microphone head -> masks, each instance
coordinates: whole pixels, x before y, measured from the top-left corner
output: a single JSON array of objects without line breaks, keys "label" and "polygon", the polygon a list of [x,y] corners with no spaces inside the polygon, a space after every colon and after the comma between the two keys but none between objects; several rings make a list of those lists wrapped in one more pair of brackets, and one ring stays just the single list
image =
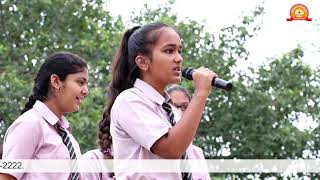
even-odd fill
[{"label": "microphone head", "polygon": [[194,68],[192,67],[187,67],[189,68],[184,68],[182,71],[182,76],[187,79],[190,80],[194,79],[192,78],[192,74],[194,70]]},{"label": "microphone head", "polygon": [[225,90],[230,91],[231,91],[233,87],[232,83],[228,83],[225,88]]},{"label": "microphone head", "polygon": [[215,78],[212,85],[218,88],[220,88],[228,91],[232,90],[233,86],[232,83],[229,82],[219,78]]}]

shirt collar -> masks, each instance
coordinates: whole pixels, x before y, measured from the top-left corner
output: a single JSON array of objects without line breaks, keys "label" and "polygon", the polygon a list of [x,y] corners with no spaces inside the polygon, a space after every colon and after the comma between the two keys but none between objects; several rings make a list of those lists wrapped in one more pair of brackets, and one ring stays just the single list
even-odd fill
[{"label": "shirt collar", "polygon": [[61,121],[59,121],[59,119],[44,103],[38,100],[37,100],[34,105],[33,108],[34,109],[50,124],[54,126],[54,125],[58,123],[61,126],[65,128],[69,128],[69,123],[64,116],[61,117]]},{"label": "shirt collar", "polygon": [[164,102],[171,103],[171,99],[167,92],[165,92],[164,96],[163,96],[150,85],[144,81],[138,78],[137,78],[134,84],[134,88],[135,87],[141,91],[149,98],[161,106]]}]

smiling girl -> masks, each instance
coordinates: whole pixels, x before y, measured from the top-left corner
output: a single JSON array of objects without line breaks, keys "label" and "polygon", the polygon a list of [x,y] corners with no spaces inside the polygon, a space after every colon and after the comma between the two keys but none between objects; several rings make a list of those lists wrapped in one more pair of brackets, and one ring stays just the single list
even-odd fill
[{"label": "smiling girl", "polygon": [[[4,141],[3,150],[3,159],[76,159],[81,156],[80,148],[76,140],[70,133],[70,125],[63,115],[67,113],[78,111],[82,100],[88,95],[88,69],[84,59],[75,54],[64,52],[59,52],[53,54],[47,58],[40,68],[34,82],[33,92],[21,113],[20,117],[14,121],[12,125],[8,128]],[[75,180],[80,179],[80,173],[20,173],[13,172],[6,174],[0,174],[0,179],[70,179]]]}]

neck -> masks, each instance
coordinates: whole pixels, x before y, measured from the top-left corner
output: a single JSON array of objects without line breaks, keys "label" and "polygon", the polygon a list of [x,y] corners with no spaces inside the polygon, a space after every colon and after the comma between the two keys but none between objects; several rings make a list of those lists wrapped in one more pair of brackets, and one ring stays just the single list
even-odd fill
[{"label": "neck", "polygon": [[53,100],[51,99],[50,101],[50,99],[45,101],[42,103],[46,104],[49,109],[60,119],[62,118],[63,113],[59,108],[57,105],[57,103]]},{"label": "neck", "polygon": [[163,96],[164,96],[165,90],[166,85],[164,85],[158,82],[148,78],[143,78],[142,80],[149,84],[151,86],[159,93]]}]

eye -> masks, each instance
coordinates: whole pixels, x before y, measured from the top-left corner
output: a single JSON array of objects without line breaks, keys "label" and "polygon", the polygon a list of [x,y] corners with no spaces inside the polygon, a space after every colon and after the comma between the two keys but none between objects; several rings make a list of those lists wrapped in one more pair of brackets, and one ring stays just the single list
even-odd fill
[{"label": "eye", "polygon": [[173,51],[173,49],[166,49],[164,52],[168,54],[171,54]]},{"label": "eye", "polygon": [[86,81],[82,80],[80,80],[79,79],[78,84],[82,86],[86,84]]},{"label": "eye", "polygon": [[184,104],[182,105],[181,106],[181,110],[184,111],[187,109],[188,105],[189,104]]}]

